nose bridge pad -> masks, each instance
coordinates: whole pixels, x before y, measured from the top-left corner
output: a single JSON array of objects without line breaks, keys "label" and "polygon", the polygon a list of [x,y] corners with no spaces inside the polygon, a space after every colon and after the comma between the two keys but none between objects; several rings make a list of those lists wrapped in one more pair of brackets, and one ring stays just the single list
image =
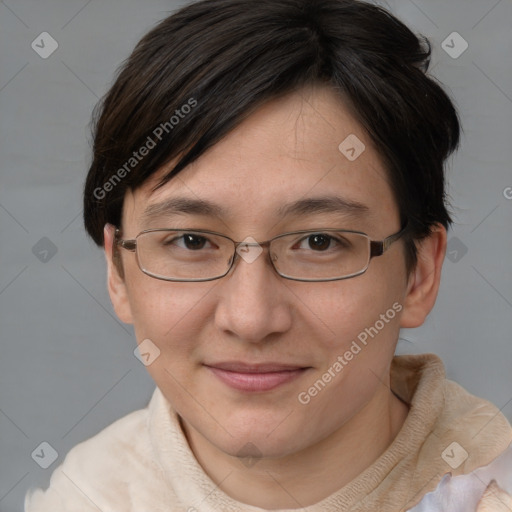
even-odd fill
[{"label": "nose bridge pad", "polygon": [[[261,243],[254,242],[256,243],[247,243],[246,246],[253,247],[260,247],[262,250],[262,257],[266,247],[268,251],[268,256],[271,268],[276,270],[273,263],[278,260],[278,255],[274,252],[270,250],[270,246],[266,243]],[[233,253],[228,260],[228,267],[232,270],[237,265],[237,260],[241,259],[245,259],[239,254],[237,250]]]}]

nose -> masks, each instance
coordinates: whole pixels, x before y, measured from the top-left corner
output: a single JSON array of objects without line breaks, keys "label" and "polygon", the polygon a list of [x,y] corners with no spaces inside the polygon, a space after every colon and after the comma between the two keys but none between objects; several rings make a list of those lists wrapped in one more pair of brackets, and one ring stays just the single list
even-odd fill
[{"label": "nose", "polygon": [[[289,330],[292,324],[292,311],[289,299],[290,292],[272,267],[266,250],[256,247],[251,247],[249,251],[240,249],[233,268],[217,289],[220,295],[215,314],[215,322],[218,329],[235,336],[241,341],[254,343],[268,340],[272,335],[281,334]],[[256,257],[252,251],[260,251]]]}]

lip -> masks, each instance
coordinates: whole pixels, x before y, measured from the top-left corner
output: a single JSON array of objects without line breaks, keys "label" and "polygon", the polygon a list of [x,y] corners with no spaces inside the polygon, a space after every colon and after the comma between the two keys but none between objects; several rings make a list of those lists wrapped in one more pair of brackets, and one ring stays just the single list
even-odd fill
[{"label": "lip", "polygon": [[241,362],[220,362],[222,363],[205,364],[205,367],[209,369],[217,378],[230,387],[240,391],[251,392],[260,392],[269,391],[290,382],[303,374],[309,368],[293,365],[274,363],[249,364]]}]

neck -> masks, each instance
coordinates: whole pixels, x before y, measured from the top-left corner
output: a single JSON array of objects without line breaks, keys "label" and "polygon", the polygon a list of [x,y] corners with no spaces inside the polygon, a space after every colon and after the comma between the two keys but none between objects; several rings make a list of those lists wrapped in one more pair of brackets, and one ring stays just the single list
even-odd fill
[{"label": "neck", "polygon": [[313,505],[337,491],[354,479],[377,459],[389,447],[405,421],[409,407],[394,395],[389,389],[383,386],[367,405],[340,428],[321,441],[299,452],[280,458],[263,458],[243,469],[238,458],[225,453],[213,445],[189,425],[183,422],[183,426],[191,448],[200,464],[211,479],[218,484],[220,489],[234,499],[249,505],[266,509],[300,508]]}]

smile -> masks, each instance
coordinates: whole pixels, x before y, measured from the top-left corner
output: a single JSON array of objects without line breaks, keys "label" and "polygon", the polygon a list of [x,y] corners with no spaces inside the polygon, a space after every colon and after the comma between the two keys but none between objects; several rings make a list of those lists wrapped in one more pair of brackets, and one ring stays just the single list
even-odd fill
[{"label": "smile", "polygon": [[226,362],[209,365],[205,365],[215,376],[225,384],[234,389],[247,392],[260,392],[269,391],[292,381],[302,375],[309,368],[303,367],[277,364],[272,363],[257,365],[253,365],[237,362]]}]

